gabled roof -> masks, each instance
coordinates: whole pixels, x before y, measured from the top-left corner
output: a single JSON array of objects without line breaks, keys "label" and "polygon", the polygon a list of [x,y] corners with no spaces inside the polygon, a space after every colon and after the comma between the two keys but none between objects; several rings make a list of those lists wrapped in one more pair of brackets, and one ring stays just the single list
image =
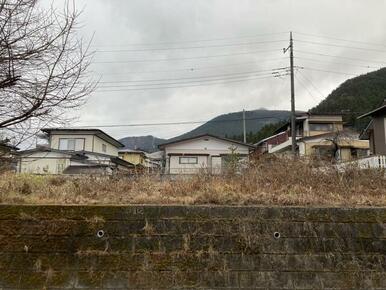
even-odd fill
[{"label": "gabled roof", "polygon": [[125,147],[124,146],[124,144],[123,144],[114,138],[103,131],[99,129],[85,129],[65,128],[43,128],[42,131],[46,133],[50,134],[53,132],[67,132],[73,134],[80,134],[95,135],[109,143],[119,148]]},{"label": "gabled roof", "polygon": [[278,136],[286,133],[287,132],[283,131],[281,132],[280,132],[276,134],[272,135],[261,140],[254,144],[254,146],[258,146],[266,141],[267,141]]},{"label": "gabled roof", "polygon": [[366,118],[364,117],[372,116],[380,114],[382,114],[382,110],[383,111],[384,111],[383,113],[386,114],[386,99],[383,104],[379,107],[373,110],[358,117],[357,119]]},{"label": "gabled roof", "polygon": [[226,138],[220,137],[210,134],[202,134],[197,136],[181,139],[163,143],[158,145],[158,147],[162,149],[163,148],[168,145],[174,144],[187,141],[196,139],[204,137],[209,137],[236,144],[244,146],[251,148],[256,148],[253,145]]}]

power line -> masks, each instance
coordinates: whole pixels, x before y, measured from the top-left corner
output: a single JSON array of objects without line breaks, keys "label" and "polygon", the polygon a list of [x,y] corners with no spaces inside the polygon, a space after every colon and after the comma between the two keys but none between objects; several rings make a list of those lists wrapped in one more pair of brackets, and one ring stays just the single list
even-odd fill
[{"label": "power line", "polygon": [[343,56],[333,55],[321,53],[312,52],[301,50],[296,50],[296,52],[298,52],[306,54],[316,55],[325,57],[340,58],[349,60],[353,60],[362,62],[366,62],[379,63],[386,64],[386,62],[378,60],[370,60],[358,58],[347,57]]},{"label": "power line", "polygon": [[[365,68],[379,69],[382,67],[377,67],[365,65],[356,64],[341,62],[328,62],[328,64],[338,64],[342,65],[355,66]],[[325,61],[317,60],[310,58],[300,57],[296,57],[296,59],[300,59],[313,62],[322,63],[326,63]]]},{"label": "power line", "polygon": [[296,79],[305,90],[310,94],[313,99],[317,99],[312,93],[309,89],[297,75],[295,73],[295,77]]},{"label": "power line", "polygon": [[[256,38],[264,36],[270,36],[275,35],[286,34],[289,32],[275,32],[271,33],[265,33],[246,36],[231,37],[217,38],[206,39],[196,40],[190,40],[174,41],[168,42],[148,43],[135,43],[127,44],[130,46],[153,46],[169,44],[191,43],[204,42],[225,41],[226,40],[244,39],[249,38]],[[101,47],[107,47],[105,46],[98,46]],[[95,47],[99,47],[97,46],[92,46]]]},{"label": "power line", "polygon": [[310,83],[313,88],[324,98],[325,98],[324,94],[317,88],[311,80],[307,77],[299,70],[297,70],[298,74],[303,78]]},{"label": "power line", "polygon": [[[329,70],[325,70],[316,68],[306,67],[301,67],[307,70],[317,71],[322,72],[338,74],[345,75],[355,76],[356,77],[362,76],[365,74],[360,75],[349,73],[333,71]],[[386,81],[386,78],[370,76],[365,76],[371,79],[381,80],[382,81]],[[368,74],[367,72],[366,75]]]},{"label": "power line", "polygon": [[[269,50],[260,50],[244,52],[232,53],[224,54],[208,55],[204,56],[186,57],[171,58],[155,59],[128,60],[110,61],[94,61],[93,64],[98,64],[119,63],[126,63],[147,62],[157,62],[182,60],[201,59],[223,57],[239,55],[248,55],[252,54],[272,52],[276,52],[276,50],[271,49]],[[281,58],[276,58],[275,60],[279,59],[283,59]],[[281,51],[278,48],[277,52]]]},{"label": "power line", "polygon": [[246,65],[257,65],[253,62],[249,61],[248,62],[244,62],[236,63],[225,65],[218,65],[210,66],[198,67],[193,65],[193,66],[186,68],[177,69],[165,70],[161,70],[141,71],[129,71],[125,73],[119,72],[121,73],[103,73],[103,75],[125,75],[130,74],[145,73],[143,74],[150,73],[155,73],[176,72],[193,72],[197,70],[203,70],[215,68],[221,68],[237,66]]},{"label": "power line", "polygon": [[[239,121],[243,121],[243,118],[236,118],[234,119],[222,120],[192,121],[188,121],[166,122],[143,123],[121,124],[112,124],[108,125],[104,124],[98,125],[83,125],[66,127],[66,129],[76,129],[99,128],[110,128],[133,127],[138,127],[155,126],[188,125],[193,124],[216,123],[232,122]],[[273,116],[265,116],[267,117],[262,117],[246,118],[247,121],[252,120],[275,120],[280,121],[286,119]],[[3,128],[6,129],[19,129],[17,128]],[[37,127],[35,128],[28,128],[31,129],[41,129]]]},{"label": "power line", "polygon": [[386,50],[382,50],[367,48],[350,46],[340,45],[336,44],[326,43],[311,41],[301,40],[297,39],[297,42],[304,43],[312,44],[317,45],[335,47],[339,47],[353,49],[368,51],[377,52],[386,53]]},{"label": "power line", "polygon": [[273,72],[269,74],[265,73],[248,74],[244,76],[232,76],[220,78],[204,79],[193,80],[185,81],[169,82],[151,83],[137,84],[139,83],[133,84],[117,85],[113,85],[99,86],[99,88],[116,88],[135,87],[154,86],[169,85],[184,84],[199,83],[203,83],[216,81],[220,81],[236,79],[243,79],[241,80],[247,79],[253,76],[277,76],[282,75],[278,73],[280,72]]},{"label": "power line", "polygon": [[378,43],[368,42],[353,40],[351,40],[339,38],[327,36],[314,34],[300,32],[296,32],[296,34],[298,34],[302,35],[315,37],[320,38],[330,39],[339,41],[355,43],[359,43],[367,45],[379,46],[384,47],[386,48],[386,44],[382,44]]},{"label": "power line", "polygon": [[224,74],[214,75],[201,76],[193,77],[172,78],[156,79],[136,80],[113,81],[104,81],[98,82],[102,84],[105,83],[133,83],[144,82],[165,81],[185,80],[196,79],[200,79],[215,78],[227,76],[242,75],[248,75],[256,73],[265,72],[274,72],[281,71],[289,68],[285,67],[280,67],[282,68],[278,68],[263,70],[258,70],[242,72]]},{"label": "power line", "polygon": [[155,51],[164,51],[175,50],[196,49],[207,48],[228,47],[238,46],[251,45],[261,44],[276,43],[285,41],[287,40],[270,40],[268,41],[263,41],[249,42],[241,43],[219,44],[212,45],[194,46],[187,46],[177,47],[155,48],[133,49],[126,49],[104,50],[97,50],[94,52],[98,53],[102,53],[123,52],[134,52]]},{"label": "power line", "polygon": [[250,78],[239,79],[239,80],[224,81],[213,83],[198,84],[194,85],[174,86],[167,86],[153,87],[133,88],[122,89],[106,90],[97,90],[93,93],[115,92],[127,91],[146,90],[166,89],[177,88],[196,87],[201,86],[205,86],[216,85],[226,83],[226,84],[253,80],[266,79],[289,75],[287,74],[284,74],[280,75],[274,75],[262,77]]},{"label": "power line", "polygon": [[357,76],[357,74],[348,73],[335,71],[327,70],[320,69],[308,67],[303,67],[304,69],[309,70],[324,72],[338,74],[346,75]]}]

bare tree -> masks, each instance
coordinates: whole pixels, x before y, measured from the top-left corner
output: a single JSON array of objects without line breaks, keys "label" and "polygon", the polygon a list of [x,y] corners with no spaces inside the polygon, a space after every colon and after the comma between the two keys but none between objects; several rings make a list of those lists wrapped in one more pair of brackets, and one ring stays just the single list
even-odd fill
[{"label": "bare tree", "polygon": [[0,131],[3,131],[3,137],[9,135],[18,136],[19,140],[24,140],[35,134],[38,129],[47,125],[59,124],[66,121],[66,113],[80,106],[85,102],[85,98],[93,89],[95,85],[91,80],[87,72],[92,55],[88,50],[88,46],[84,47],[82,40],[76,37],[78,14],[73,3],[67,2],[63,10],[59,12],[53,7],[44,9],[38,5],[37,0],[0,0]]}]

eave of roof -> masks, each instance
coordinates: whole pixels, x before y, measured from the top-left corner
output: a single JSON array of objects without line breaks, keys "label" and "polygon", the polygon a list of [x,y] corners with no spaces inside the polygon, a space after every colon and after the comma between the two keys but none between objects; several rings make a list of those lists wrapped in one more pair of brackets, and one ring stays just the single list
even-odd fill
[{"label": "eave of roof", "polygon": [[370,116],[377,115],[375,114],[380,113],[380,111],[385,110],[385,114],[386,112],[386,104],[385,104],[380,107],[369,112],[362,115],[357,118],[358,119],[364,118]]},{"label": "eave of roof", "polygon": [[157,146],[161,149],[168,145],[179,143],[183,142],[200,138],[205,137],[210,137],[221,140],[236,144],[248,147],[254,149],[255,149],[255,146],[253,145],[226,138],[217,136],[210,134],[203,134],[192,137],[186,138],[173,141],[160,144]]},{"label": "eave of roof", "polygon": [[44,128],[40,131],[42,131],[46,133],[50,133],[54,131],[60,131],[79,132],[86,132],[93,133],[99,137],[107,142],[121,148],[123,148],[125,145],[103,131],[99,129],[93,128],[95,129],[89,128],[84,129],[70,128]]},{"label": "eave of roof", "polygon": [[276,137],[285,133],[285,131],[281,131],[283,132],[280,132],[276,134],[270,136],[261,140],[258,142],[254,144],[254,146],[258,146],[262,143],[266,141],[271,139],[272,138]]}]

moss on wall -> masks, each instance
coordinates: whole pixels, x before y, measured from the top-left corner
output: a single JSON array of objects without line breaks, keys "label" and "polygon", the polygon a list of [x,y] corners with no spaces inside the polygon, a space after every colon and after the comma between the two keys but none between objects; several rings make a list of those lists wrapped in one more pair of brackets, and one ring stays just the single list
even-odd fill
[{"label": "moss on wall", "polygon": [[91,289],[168,289],[172,288],[233,289],[245,288],[252,289],[382,289],[386,287],[386,208],[351,208],[246,207],[188,206],[13,206],[1,205],[0,210],[0,287],[8,289],[76,289],[84,287]]}]

